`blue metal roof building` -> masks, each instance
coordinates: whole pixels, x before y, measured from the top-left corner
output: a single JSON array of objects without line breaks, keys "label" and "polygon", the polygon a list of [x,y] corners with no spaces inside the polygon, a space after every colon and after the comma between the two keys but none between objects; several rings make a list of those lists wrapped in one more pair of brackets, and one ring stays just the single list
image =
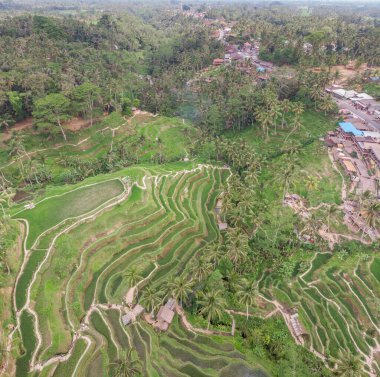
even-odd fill
[{"label": "blue metal roof building", "polygon": [[342,130],[347,133],[351,133],[355,136],[362,136],[364,135],[362,131],[358,130],[352,123],[346,122],[340,122],[339,125]]}]

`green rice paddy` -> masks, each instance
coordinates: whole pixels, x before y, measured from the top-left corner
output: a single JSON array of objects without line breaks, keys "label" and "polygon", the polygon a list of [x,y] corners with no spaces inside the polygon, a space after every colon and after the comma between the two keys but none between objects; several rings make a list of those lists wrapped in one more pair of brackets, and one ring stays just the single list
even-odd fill
[{"label": "green rice paddy", "polygon": [[[219,234],[215,223],[214,206],[229,173],[224,169],[209,167],[199,167],[191,170],[180,170],[169,173],[149,173],[144,180],[139,180],[141,187],[134,187],[128,198],[90,220],[79,224],[57,238],[51,237],[66,226],[59,227],[50,233],[42,234],[45,230],[71,217],[89,213],[103,203],[124,191],[119,179],[82,187],[43,201],[32,210],[23,212],[18,215],[33,224],[27,244],[30,248],[42,233],[40,244],[47,244],[50,253],[47,258],[47,249],[32,250],[17,284],[17,306],[20,310],[27,303],[28,287],[34,310],[39,320],[38,330],[41,334],[41,345],[37,349],[35,338],[31,335],[36,328],[32,318],[26,311],[22,312],[20,330],[26,352],[17,362],[17,376],[24,376],[34,353],[37,363],[43,364],[57,355],[69,352],[74,332],[80,331],[81,337],[73,346],[71,357],[65,361],[55,363],[55,367],[45,367],[51,376],[72,375],[75,370],[76,376],[93,376],[114,375],[113,363],[123,351],[131,346],[144,367],[143,376],[210,376],[227,375],[234,365],[243,377],[249,372],[251,376],[264,377],[262,369],[235,349],[232,339],[195,335],[182,328],[176,318],[168,333],[159,335],[147,323],[140,321],[128,327],[122,326],[120,309],[90,309],[100,304],[122,305],[123,298],[129,288],[124,272],[132,266],[137,266],[144,281],[139,290],[148,285],[158,290],[168,276],[180,274],[186,265],[207,242],[215,240]],[[34,282],[30,288],[34,272],[40,265],[40,270]],[[76,203],[76,208],[67,208],[69,203]],[[92,339],[89,347],[83,337]],[[87,315],[87,327],[82,326]]]}]

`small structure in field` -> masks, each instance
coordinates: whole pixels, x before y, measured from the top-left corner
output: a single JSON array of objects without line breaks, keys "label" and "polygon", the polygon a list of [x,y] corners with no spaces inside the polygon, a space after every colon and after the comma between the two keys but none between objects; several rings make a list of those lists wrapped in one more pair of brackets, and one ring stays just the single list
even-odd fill
[{"label": "small structure in field", "polygon": [[176,301],[172,298],[170,298],[164,306],[161,306],[159,310],[156,318],[156,322],[152,325],[162,331],[166,331],[171,323],[174,317],[175,313],[175,309]]},{"label": "small structure in field", "polygon": [[345,139],[347,140],[351,140],[352,138],[352,136],[364,136],[363,131],[358,130],[352,123],[348,122],[340,122],[339,125],[338,133]]},{"label": "small structure in field", "polygon": [[216,205],[214,209],[215,212],[218,225],[218,227],[220,231],[225,230],[228,228],[228,224],[222,220],[221,215],[220,213],[222,208],[223,202],[221,197],[220,196],[217,200]]},{"label": "small structure in field", "polygon": [[135,321],[139,315],[141,315],[144,310],[144,309],[141,305],[137,304],[133,309],[122,316],[122,322],[124,326],[128,325],[130,323]]},{"label": "small structure in field", "polygon": [[222,199],[220,198],[218,198],[216,204],[215,208],[214,210],[216,214],[219,214],[222,208]]},{"label": "small structure in field", "polygon": [[224,222],[219,222],[218,224],[219,230],[226,230],[228,228],[228,224]]},{"label": "small structure in field", "polygon": [[128,291],[124,297],[124,301],[126,305],[131,306],[133,302],[133,300],[135,295],[136,287],[131,287]]},{"label": "small structure in field", "polygon": [[304,336],[302,335],[307,335],[307,333],[301,324],[298,318],[298,313],[293,313],[295,314],[290,315],[290,320],[291,326],[295,336],[298,338]]},{"label": "small structure in field", "polygon": [[223,64],[224,64],[225,61],[223,60],[225,59],[217,58],[213,60],[213,66],[219,66]]}]

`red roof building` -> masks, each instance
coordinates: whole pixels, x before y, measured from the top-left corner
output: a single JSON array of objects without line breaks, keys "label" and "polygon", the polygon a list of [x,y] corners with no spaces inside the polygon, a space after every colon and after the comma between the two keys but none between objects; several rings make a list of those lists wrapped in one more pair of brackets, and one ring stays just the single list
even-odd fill
[{"label": "red roof building", "polygon": [[224,59],[217,58],[213,60],[213,65],[215,66],[219,66],[223,64],[224,63]]}]

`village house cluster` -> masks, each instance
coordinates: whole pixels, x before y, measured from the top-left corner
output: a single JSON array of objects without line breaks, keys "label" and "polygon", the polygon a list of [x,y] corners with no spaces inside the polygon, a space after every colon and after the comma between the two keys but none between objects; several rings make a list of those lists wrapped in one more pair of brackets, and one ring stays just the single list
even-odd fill
[{"label": "village house cluster", "polygon": [[374,115],[375,118],[380,119],[380,103],[378,102],[371,96],[366,93],[359,93],[353,90],[348,90],[341,88],[326,89],[326,91],[331,93],[335,98],[348,101],[356,109],[360,110],[365,111],[370,115]]},{"label": "village house cluster", "polygon": [[[156,329],[162,331],[168,330],[169,326],[173,320],[176,310],[176,302],[174,298],[169,298],[165,305],[161,306],[156,316],[154,318],[151,314],[147,313],[144,314],[143,318]],[[125,312],[121,319],[124,326],[126,326],[136,321],[144,312],[144,307],[139,304],[134,305],[132,309],[132,304],[128,304],[128,307],[125,308]]]},{"label": "village house cluster", "polygon": [[331,148],[335,160],[340,162],[346,172],[350,177],[359,192],[369,191],[378,196],[378,184],[380,176],[380,132],[370,131],[364,122],[358,119],[353,119],[349,122],[340,122],[336,131],[329,132],[326,138],[326,143]]},{"label": "village house cluster", "polygon": [[218,66],[235,63],[237,68],[247,73],[251,73],[255,72],[259,74],[258,79],[262,81],[265,81],[269,79],[268,73],[270,73],[273,69],[273,63],[269,62],[261,61],[258,57],[260,45],[258,41],[245,42],[242,46],[235,44],[228,43],[225,39],[232,29],[227,28],[219,30],[219,39],[224,41],[225,53],[223,58],[217,58],[213,60],[213,66]]}]

